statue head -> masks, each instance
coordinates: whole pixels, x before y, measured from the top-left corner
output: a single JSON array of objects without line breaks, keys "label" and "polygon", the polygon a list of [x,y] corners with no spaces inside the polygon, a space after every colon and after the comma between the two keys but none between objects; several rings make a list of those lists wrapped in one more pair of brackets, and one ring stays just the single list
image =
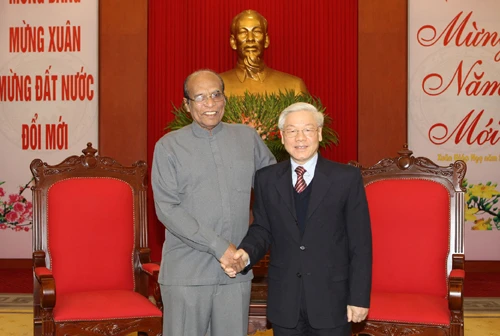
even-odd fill
[{"label": "statue head", "polygon": [[230,45],[232,49],[237,51],[238,57],[238,62],[242,62],[249,67],[259,67],[263,62],[263,55],[264,51],[269,45],[269,37],[267,33],[267,21],[261,14],[254,10],[245,10],[234,17],[231,26]]},{"label": "statue head", "polygon": [[302,79],[293,75],[282,72],[278,70],[272,69],[265,64],[263,57],[265,49],[268,48],[270,41],[268,33],[268,22],[261,14],[254,10],[246,10],[234,16],[230,28],[231,32],[230,39],[230,47],[237,52],[238,58],[236,66],[233,69],[220,73],[226,85],[226,93],[229,97],[233,95],[240,96],[244,96],[245,92],[262,94],[265,93],[275,93],[289,91],[308,93],[307,89]]}]

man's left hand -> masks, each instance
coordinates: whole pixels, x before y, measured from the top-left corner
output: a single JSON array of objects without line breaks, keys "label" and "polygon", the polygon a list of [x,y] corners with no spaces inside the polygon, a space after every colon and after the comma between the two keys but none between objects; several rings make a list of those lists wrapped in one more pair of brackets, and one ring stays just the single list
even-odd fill
[{"label": "man's left hand", "polygon": [[369,309],[367,308],[359,307],[348,305],[347,308],[347,314],[348,322],[352,322],[357,323],[362,321],[365,320],[368,314]]}]

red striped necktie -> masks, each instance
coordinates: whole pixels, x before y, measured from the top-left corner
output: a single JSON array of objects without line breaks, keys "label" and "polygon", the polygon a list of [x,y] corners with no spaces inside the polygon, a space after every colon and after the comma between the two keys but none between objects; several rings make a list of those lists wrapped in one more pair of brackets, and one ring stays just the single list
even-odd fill
[{"label": "red striped necktie", "polygon": [[306,189],[307,185],[303,177],[303,176],[306,171],[302,166],[298,166],[295,170],[295,171],[297,174],[297,181],[295,185],[295,189],[297,193],[301,193],[302,192]]}]

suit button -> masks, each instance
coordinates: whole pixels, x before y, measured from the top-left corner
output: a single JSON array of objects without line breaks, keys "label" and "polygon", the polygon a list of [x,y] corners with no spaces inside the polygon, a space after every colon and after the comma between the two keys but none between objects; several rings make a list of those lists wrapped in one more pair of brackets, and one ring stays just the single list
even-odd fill
[{"label": "suit button", "polygon": [[305,246],[300,246],[300,250],[304,251],[306,248]]},{"label": "suit button", "polygon": [[297,273],[296,276],[299,278],[301,278],[302,274],[301,273]]}]

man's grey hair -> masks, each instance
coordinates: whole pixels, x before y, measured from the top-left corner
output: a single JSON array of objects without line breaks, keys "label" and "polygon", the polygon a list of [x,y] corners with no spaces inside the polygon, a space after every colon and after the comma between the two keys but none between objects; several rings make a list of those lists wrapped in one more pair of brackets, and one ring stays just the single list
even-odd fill
[{"label": "man's grey hair", "polygon": [[222,93],[224,94],[224,88],[225,90],[224,82],[221,76],[216,72],[210,69],[202,69],[194,72],[187,76],[184,82],[183,91],[184,89],[184,98],[188,99],[188,102],[190,99],[189,94],[187,86],[191,78],[196,75],[202,72],[208,72],[212,73],[218,77],[220,81]]},{"label": "man's grey hair", "polygon": [[278,124],[279,129],[282,130],[284,129],[285,120],[287,116],[291,113],[301,111],[306,111],[312,113],[316,121],[318,127],[323,127],[324,121],[324,116],[322,112],[318,111],[316,107],[311,104],[303,102],[299,102],[290,105],[282,111],[279,117]]}]

